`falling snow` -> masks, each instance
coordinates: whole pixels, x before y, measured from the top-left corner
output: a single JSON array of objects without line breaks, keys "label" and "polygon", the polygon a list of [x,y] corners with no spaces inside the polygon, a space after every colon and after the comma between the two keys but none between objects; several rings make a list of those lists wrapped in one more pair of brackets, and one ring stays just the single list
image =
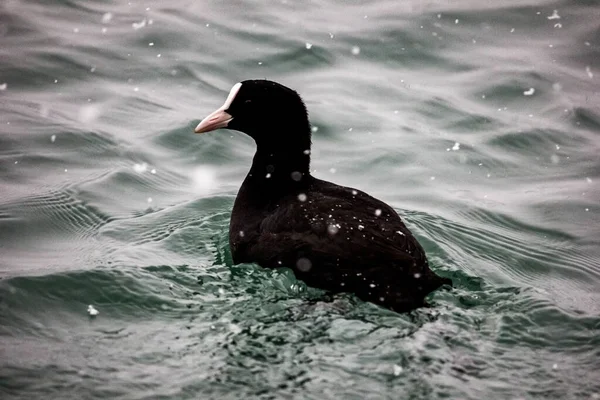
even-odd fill
[{"label": "falling snow", "polygon": [[357,55],[360,54],[361,48],[357,46],[353,46],[351,50],[351,52],[353,55]]},{"label": "falling snow", "polygon": [[196,193],[200,194],[205,193],[211,190],[215,183],[215,171],[211,167],[205,166],[199,166],[192,171],[192,175],[193,187]]},{"label": "falling snow", "polygon": [[147,22],[148,21],[144,18],[142,21],[138,22],[131,23],[134,30],[137,30],[142,28],[146,26]]},{"label": "falling snow", "polygon": [[99,313],[99,311],[92,305],[88,305],[87,310],[88,314],[93,317],[97,316]]},{"label": "falling snow", "polygon": [[559,14],[558,15],[558,10],[553,10],[553,11],[552,15],[548,16],[547,19],[550,20],[559,19],[561,18]]},{"label": "falling snow", "polygon": [[330,224],[327,229],[329,234],[332,235],[334,235],[338,233],[339,229],[339,225],[337,224]]},{"label": "falling snow", "polygon": [[102,20],[101,20],[103,24],[105,24],[109,23],[112,19],[113,18],[113,14],[109,12],[107,12],[102,16]]},{"label": "falling snow", "polygon": [[380,216],[382,212],[381,209],[376,209],[374,214],[376,215],[374,216]]},{"label": "falling snow", "polygon": [[524,91],[523,94],[526,96],[530,96],[534,94],[535,93],[535,89],[533,88],[529,88],[529,89]]},{"label": "falling snow", "polygon": [[148,165],[144,162],[145,163],[138,163],[134,164],[133,168],[135,172],[140,173],[144,173],[147,169]]},{"label": "falling snow", "polygon": [[308,272],[312,267],[312,263],[308,258],[302,257],[297,260],[296,265],[298,269],[299,270],[303,272]]}]

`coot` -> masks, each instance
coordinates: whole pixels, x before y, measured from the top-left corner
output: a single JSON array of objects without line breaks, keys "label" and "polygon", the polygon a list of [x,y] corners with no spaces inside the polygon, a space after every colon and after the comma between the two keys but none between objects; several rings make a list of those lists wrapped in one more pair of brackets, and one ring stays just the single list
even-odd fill
[{"label": "coot", "polygon": [[350,292],[365,300],[398,312],[408,311],[423,305],[425,296],[442,285],[452,283],[449,279],[439,277],[430,270],[424,250],[391,207],[361,191],[315,178],[310,174],[311,128],[304,103],[295,91],[278,83],[266,80],[247,80],[233,86],[224,104],[200,122],[194,132],[201,133],[223,128],[241,131],[254,139],[257,149],[250,169],[238,193],[231,216],[229,238],[234,263],[255,263],[267,268],[290,267],[297,277],[311,286],[334,292]]}]

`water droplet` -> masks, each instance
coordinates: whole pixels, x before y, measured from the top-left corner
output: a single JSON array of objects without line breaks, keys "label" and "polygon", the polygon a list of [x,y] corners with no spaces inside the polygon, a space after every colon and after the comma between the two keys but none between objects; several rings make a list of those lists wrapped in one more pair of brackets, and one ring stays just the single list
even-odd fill
[{"label": "water droplet", "polygon": [[336,172],[336,169],[332,167],[332,168],[329,169],[329,172],[333,174],[337,173]]},{"label": "water droplet", "polygon": [[591,70],[591,67],[587,65],[585,69],[587,74],[590,79],[592,79],[594,75],[593,74]]},{"label": "water droplet", "polygon": [[357,46],[353,46],[351,50],[351,51],[353,55],[357,55],[360,54],[361,48]]},{"label": "water droplet", "polygon": [[147,201],[148,203],[152,203],[153,199],[150,197],[148,197]]},{"label": "water droplet", "polygon": [[5,82],[1,84],[0,85],[0,91],[3,91],[7,89],[7,83]]},{"label": "water droplet", "polygon": [[51,139],[50,139],[53,144],[56,140],[56,136],[54,133],[51,137]]}]

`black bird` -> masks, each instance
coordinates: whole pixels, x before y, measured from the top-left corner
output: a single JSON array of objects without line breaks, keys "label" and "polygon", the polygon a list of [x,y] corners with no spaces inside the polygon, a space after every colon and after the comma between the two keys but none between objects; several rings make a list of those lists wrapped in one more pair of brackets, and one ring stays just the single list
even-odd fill
[{"label": "black bird", "polygon": [[297,277],[311,286],[334,292],[351,292],[366,301],[372,302],[398,312],[408,311],[423,305],[425,296],[442,285],[452,283],[449,279],[439,277],[430,270],[424,250],[391,207],[359,190],[341,186],[312,177],[309,170],[311,142],[311,129],[306,108],[301,98],[295,91],[275,82],[264,80],[247,80],[233,86],[224,104],[198,124],[194,132],[201,133],[223,128],[241,131],[255,140],[257,148],[251,168],[238,193],[231,216],[229,238],[234,263],[256,263],[267,268],[290,267]]}]

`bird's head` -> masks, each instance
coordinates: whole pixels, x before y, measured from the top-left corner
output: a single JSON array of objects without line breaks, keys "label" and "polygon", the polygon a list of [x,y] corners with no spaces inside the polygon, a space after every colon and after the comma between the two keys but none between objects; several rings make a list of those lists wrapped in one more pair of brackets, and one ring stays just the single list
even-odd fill
[{"label": "bird's head", "polygon": [[202,133],[224,128],[240,131],[247,134],[255,140],[259,146],[263,143],[268,143],[280,145],[288,142],[309,142],[303,144],[308,149],[310,145],[310,126],[305,105],[300,97],[295,91],[275,82],[267,80],[246,80],[233,86],[224,104],[201,121],[195,129],[195,133]]}]

